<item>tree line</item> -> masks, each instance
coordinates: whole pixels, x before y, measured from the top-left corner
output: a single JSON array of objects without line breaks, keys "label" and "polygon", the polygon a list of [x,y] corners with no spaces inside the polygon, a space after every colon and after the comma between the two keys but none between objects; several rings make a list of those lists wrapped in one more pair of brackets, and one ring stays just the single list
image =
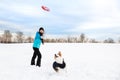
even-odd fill
[{"label": "tree line", "polygon": [[[120,43],[120,37],[117,42],[113,41],[115,40],[111,38],[108,38],[102,41],[98,41],[95,39],[91,39],[87,37],[86,36],[84,33],[81,33],[78,37],[74,37],[73,35],[73,37],[69,37],[69,36],[66,38],[46,38],[43,40],[47,43]],[[34,41],[33,37],[30,36],[26,37],[25,36],[23,32],[19,31],[17,32],[13,35],[9,30],[5,30],[3,34],[1,35],[0,36],[0,43],[32,43]]]},{"label": "tree line", "polygon": [[69,36],[66,38],[58,38],[52,39],[46,38],[45,41],[46,42],[50,43],[48,42],[52,43],[50,42],[55,43],[59,43],[57,42],[62,43],[60,42],[64,43],[120,43],[120,37],[119,40],[116,42],[115,41],[115,40],[111,38],[108,38],[102,41],[98,41],[95,39],[88,38],[84,33],[81,33],[78,37],[74,37],[73,35],[73,37],[69,37]]},{"label": "tree line", "polygon": [[14,34],[14,37],[13,35],[9,30],[5,30],[3,34],[1,35],[0,36],[0,43],[29,43],[33,42],[33,38],[29,36],[30,37],[25,37],[23,33],[24,32],[19,31]]}]

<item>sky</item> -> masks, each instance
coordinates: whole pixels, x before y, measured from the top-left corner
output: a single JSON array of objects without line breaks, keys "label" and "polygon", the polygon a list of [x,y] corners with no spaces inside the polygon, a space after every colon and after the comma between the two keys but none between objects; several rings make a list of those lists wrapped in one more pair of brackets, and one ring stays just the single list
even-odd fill
[{"label": "sky", "polygon": [[[5,30],[10,30],[11,32],[22,31],[24,34],[29,35],[34,35],[37,30],[41,27],[44,27],[46,35],[79,35],[82,33],[83,33],[89,37],[97,39],[102,39],[111,38],[118,39],[120,36],[120,0],[0,0],[0,32],[2,32]],[[49,8],[50,10],[49,12],[45,11],[40,7],[43,5]]]}]

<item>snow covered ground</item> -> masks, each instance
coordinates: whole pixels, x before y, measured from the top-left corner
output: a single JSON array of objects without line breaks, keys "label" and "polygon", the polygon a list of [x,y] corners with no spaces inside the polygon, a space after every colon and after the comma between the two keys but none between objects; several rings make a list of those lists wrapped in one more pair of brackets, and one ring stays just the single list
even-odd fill
[{"label": "snow covered ground", "polygon": [[[120,44],[101,44],[79,43],[81,44],[75,43],[70,43],[72,44],[66,43],[47,43],[41,46],[40,50],[42,54],[42,64],[40,68],[35,66],[31,66],[30,64],[31,58],[33,54],[32,44],[25,43],[27,44],[0,44],[0,80],[120,80]],[[59,51],[63,52],[63,56],[67,64],[67,72],[62,71],[58,73],[55,72],[52,68],[52,64],[54,60],[53,55]]]}]

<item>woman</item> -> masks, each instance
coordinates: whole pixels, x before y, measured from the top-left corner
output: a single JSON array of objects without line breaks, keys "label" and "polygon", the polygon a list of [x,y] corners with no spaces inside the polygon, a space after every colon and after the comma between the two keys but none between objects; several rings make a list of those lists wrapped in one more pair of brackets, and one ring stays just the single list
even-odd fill
[{"label": "woman", "polygon": [[41,60],[42,56],[40,51],[39,50],[41,43],[44,44],[43,37],[44,32],[44,28],[43,27],[39,28],[39,30],[40,31],[36,32],[36,36],[35,36],[33,44],[33,48],[34,52],[31,60],[31,65],[35,65],[35,59],[37,58],[36,66],[40,67],[41,65]]}]

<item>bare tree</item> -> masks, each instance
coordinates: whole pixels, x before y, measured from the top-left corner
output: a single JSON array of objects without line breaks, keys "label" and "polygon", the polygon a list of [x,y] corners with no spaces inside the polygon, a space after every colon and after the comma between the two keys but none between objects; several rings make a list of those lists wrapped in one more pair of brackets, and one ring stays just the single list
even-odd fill
[{"label": "bare tree", "polygon": [[97,43],[99,42],[94,39],[90,39],[90,41],[88,42],[93,43]]},{"label": "bare tree", "polygon": [[67,43],[71,43],[71,38],[69,36],[67,41],[69,42]]},{"label": "bare tree", "polygon": [[47,38],[43,40],[46,42],[49,43],[50,41],[51,40]]},{"label": "bare tree", "polygon": [[111,38],[107,38],[109,39],[104,40],[104,43],[115,43],[113,39]]},{"label": "bare tree", "polygon": [[118,43],[120,43],[120,37],[118,40]]},{"label": "bare tree", "polygon": [[85,40],[85,35],[86,34],[82,33],[79,38],[78,42],[83,43]]},{"label": "bare tree", "polygon": [[16,32],[17,36],[16,37],[17,42],[19,43],[23,43],[24,39],[24,35],[23,32]]},{"label": "bare tree", "polygon": [[0,44],[2,41],[2,37],[0,35]]},{"label": "bare tree", "polygon": [[29,36],[26,40],[26,42],[31,43],[33,42],[33,38]]},{"label": "bare tree", "polygon": [[6,43],[10,43],[11,41],[12,35],[9,30],[5,30],[2,38],[3,38],[2,42]]}]

